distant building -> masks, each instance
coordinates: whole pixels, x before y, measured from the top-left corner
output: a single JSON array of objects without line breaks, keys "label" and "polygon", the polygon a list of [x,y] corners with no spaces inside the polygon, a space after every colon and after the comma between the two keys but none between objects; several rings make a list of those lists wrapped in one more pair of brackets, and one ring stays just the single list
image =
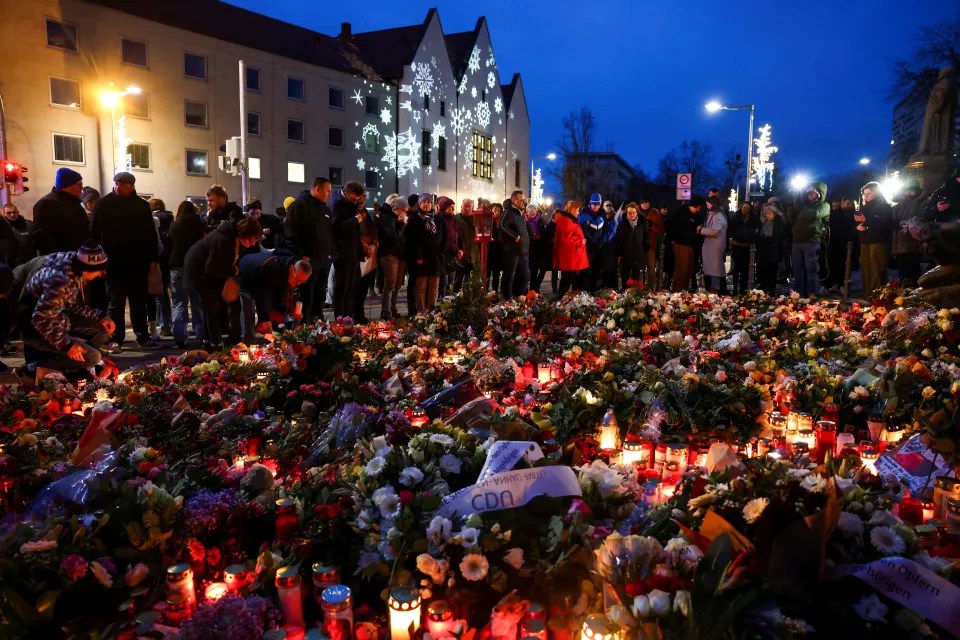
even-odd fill
[{"label": "distant building", "polygon": [[[239,60],[248,65],[245,77],[250,189],[270,209],[307,188],[316,176],[328,177],[336,186],[353,179],[367,185],[369,206],[395,191],[405,195],[425,191],[460,198],[484,196],[499,200],[507,197],[518,181],[525,185],[529,153],[529,119],[519,75],[503,86],[484,18],[471,33],[444,35],[437,10],[430,10],[421,24],[356,34],[348,22],[332,37],[215,0],[36,0],[18,5],[0,21],[0,58],[18,62],[0,67],[6,122],[7,156],[28,166],[31,191],[15,200],[28,216],[34,202],[51,188],[57,168],[68,165],[83,174],[85,184],[108,190],[117,166],[134,172],[139,194],[163,198],[171,209],[184,197],[201,202],[209,184],[222,183],[233,200],[240,200],[240,179],[218,169],[219,147],[240,131]],[[143,93],[123,96],[113,110],[100,101],[104,91],[118,92],[133,84]]]},{"label": "distant building", "polygon": [[[890,146],[889,165],[891,170],[903,168],[909,161],[910,156],[916,153],[920,140],[928,97],[917,92],[913,92],[894,106]],[[956,139],[955,137],[955,150],[960,150],[960,111],[955,120]]]},{"label": "distant building", "polygon": [[585,199],[595,192],[599,192],[604,200],[611,200],[616,208],[622,204],[630,191],[631,181],[637,178],[636,170],[618,154],[613,152],[592,152],[584,154],[570,154],[565,157],[563,171],[563,188],[565,198]]}]

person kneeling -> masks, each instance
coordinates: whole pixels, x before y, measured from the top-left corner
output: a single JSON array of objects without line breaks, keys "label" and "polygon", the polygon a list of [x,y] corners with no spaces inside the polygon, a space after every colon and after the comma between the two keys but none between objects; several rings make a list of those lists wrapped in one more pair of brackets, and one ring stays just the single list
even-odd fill
[{"label": "person kneeling", "polygon": [[265,252],[246,255],[238,262],[241,282],[241,294],[244,301],[244,340],[249,343],[254,340],[254,331],[253,312],[255,307],[257,319],[255,331],[265,336],[273,333],[273,325],[284,324],[288,317],[298,321],[304,317],[299,304],[298,288],[309,280],[313,272],[310,262],[294,256]]},{"label": "person kneeling", "polygon": [[70,374],[83,373],[95,374],[97,366],[103,363],[99,346],[105,344],[116,328],[114,322],[102,311],[88,306],[83,299],[83,288],[89,282],[105,275],[107,257],[99,243],[86,243],[77,250],[48,255],[39,269],[27,281],[20,296],[17,319],[24,342],[24,352],[26,363],[24,374],[30,376],[38,364]]}]

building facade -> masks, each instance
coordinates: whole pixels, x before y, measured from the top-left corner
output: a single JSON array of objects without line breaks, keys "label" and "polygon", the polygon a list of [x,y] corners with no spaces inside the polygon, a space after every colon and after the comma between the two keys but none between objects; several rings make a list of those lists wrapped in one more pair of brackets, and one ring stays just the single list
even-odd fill
[{"label": "building facade", "polygon": [[[423,191],[462,198],[484,196],[502,200],[512,190],[515,167],[507,156],[507,147],[525,162],[529,155],[529,120],[525,106],[512,122],[512,139],[507,141],[506,113],[492,118],[503,98],[485,20],[476,32],[496,87],[475,99],[472,94],[480,79],[471,80],[462,92],[463,76],[454,74],[438,12],[431,10],[420,25],[356,34],[346,22],[337,36],[318,33],[214,0],[173,0],[132,3],[121,0],[38,0],[11,8],[9,0],[1,0],[8,6],[0,26],[0,49],[5,60],[18,60],[0,69],[0,88],[5,108],[6,157],[28,166],[31,191],[13,199],[29,218],[33,203],[51,188],[58,168],[66,165],[82,173],[85,184],[106,191],[117,168],[129,169],[136,175],[139,194],[163,198],[171,209],[184,197],[200,202],[211,183],[224,184],[232,200],[240,200],[240,179],[218,169],[220,146],[241,132],[239,61],[246,62],[244,78],[250,193],[272,208],[308,187],[316,176],[328,177],[336,186],[353,179],[367,185],[369,206],[395,191],[405,194]],[[479,165],[467,161],[477,134],[489,137],[490,163]],[[524,101],[518,76],[513,101]]]},{"label": "building facade", "polygon": [[636,172],[619,154],[612,152],[589,152],[591,153],[569,154],[564,158],[563,177],[565,198],[586,199],[591,193],[599,192],[604,200],[610,200],[618,209],[625,201],[632,181],[637,177]]}]

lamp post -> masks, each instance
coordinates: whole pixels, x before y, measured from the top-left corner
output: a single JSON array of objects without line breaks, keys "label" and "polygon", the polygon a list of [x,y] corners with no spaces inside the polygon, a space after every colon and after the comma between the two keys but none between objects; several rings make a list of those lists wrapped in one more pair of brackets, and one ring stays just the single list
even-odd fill
[{"label": "lamp post", "polygon": [[556,153],[550,152],[544,156],[540,156],[535,158],[531,156],[530,167],[530,197],[532,202],[534,199],[534,164],[535,160],[547,160],[552,161],[556,159],[557,157]]},{"label": "lamp post", "polygon": [[133,85],[128,85],[124,90],[120,91],[109,89],[102,91],[100,97],[102,105],[110,110],[111,118],[111,145],[112,149],[111,160],[115,172],[126,169],[126,166],[122,167],[118,167],[117,160],[116,119],[116,111],[120,104],[122,98],[128,95],[140,95],[142,92],[141,88]]},{"label": "lamp post", "polygon": [[753,136],[755,104],[729,106],[721,104],[719,101],[714,100],[705,105],[706,110],[710,113],[715,113],[721,110],[739,111],[744,110],[749,110],[749,123],[748,138],[747,157],[744,202],[748,201],[750,196],[749,186],[751,181],[752,166]]}]

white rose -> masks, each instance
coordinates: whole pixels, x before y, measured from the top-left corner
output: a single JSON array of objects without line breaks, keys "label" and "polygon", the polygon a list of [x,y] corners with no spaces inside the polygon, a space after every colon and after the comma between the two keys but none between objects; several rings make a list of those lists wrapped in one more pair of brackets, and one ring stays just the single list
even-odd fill
[{"label": "white rose", "polygon": [[634,598],[633,607],[633,611],[636,616],[642,618],[650,617],[651,609],[649,599],[647,595],[639,595]]}]

